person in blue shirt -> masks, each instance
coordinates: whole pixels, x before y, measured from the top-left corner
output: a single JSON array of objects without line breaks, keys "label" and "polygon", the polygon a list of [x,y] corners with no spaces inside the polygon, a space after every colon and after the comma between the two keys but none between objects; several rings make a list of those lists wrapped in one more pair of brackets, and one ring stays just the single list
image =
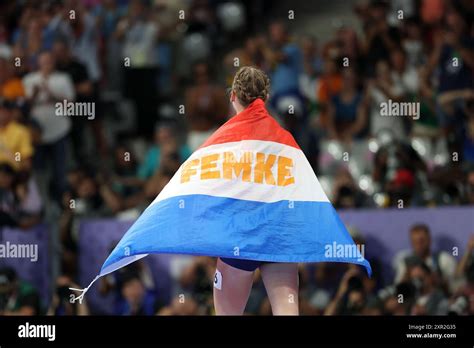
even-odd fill
[{"label": "person in blue shirt", "polygon": [[289,40],[289,34],[288,29],[284,23],[280,21],[271,23],[269,29],[270,43],[271,45],[269,50],[267,50],[267,59],[271,62],[273,67],[270,76],[272,82],[271,91],[272,98],[270,101],[273,107],[277,104],[279,98],[290,95],[294,95],[299,96],[299,78],[303,69],[303,59],[301,51],[297,44],[293,43]]},{"label": "person in blue shirt", "polygon": [[126,272],[123,276],[121,285],[120,294],[121,295],[116,304],[115,311],[115,315],[130,315],[134,316],[139,315],[154,315],[156,310],[157,300],[155,294],[151,291],[146,289],[139,276],[139,275],[133,272]]},{"label": "person in blue shirt", "polygon": [[363,94],[358,88],[357,76],[353,69],[345,69],[342,74],[343,80],[342,90],[331,98],[328,111],[329,119],[329,136],[344,141],[351,140],[355,138],[361,138],[366,130],[367,126],[367,105]]}]

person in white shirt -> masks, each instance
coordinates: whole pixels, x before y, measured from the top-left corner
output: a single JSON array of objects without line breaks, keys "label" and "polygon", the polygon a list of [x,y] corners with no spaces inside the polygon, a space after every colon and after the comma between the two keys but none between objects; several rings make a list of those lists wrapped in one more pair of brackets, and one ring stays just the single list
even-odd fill
[{"label": "person in white shirt", "polygon": [[393,264],[396,273],[395,278],[395,283],[399,283],[404,280],[410,267],[418,262],[422,262],[431,269],[433,273],[437,274],[442,284],[448,289],[453,291],[456,285],[455,280],[456,268],[457,266],[456,261],[452,255],[445,251],[433,252],[431,245],[431,234],[428,226],[423,224],[416,224],[410,228],[410,239],[413,250],[405,250],[400,252],[395,256]]},{"label": "person in white shirt", "polygon": [[417,69],[407,64],[407,59],[405,51],[401,47],[392,52],[391,59],[392,70],[391,75],[395,85],[400,89],[405,96],[418,94],[419,89],[419,83],[420,79]]},{"label": "person in white shirt", "polygon": [[38,58],[38,71],[32,72],[26,75],[23,79],[23,83],[26,96],[31,108],[30,113],[32,119],[40,129],[41,135],[40,145],[36,151],[35,160],[35,166],[41,169],[48,161],[52,168],[52,183],[54,183],[53,196],[59,200],[65,188],[66,167],[65,163],[66,153],[66,147],[68,143],[67,137],[71,127],[71,119],[67,116],[60,116],[56,115],[56,103],[61,103],[65,100],[68,102],[73,102],[75,98],[75,92],[73,83],[68,75],[61,72],[55,71],[55,64],[54,59],[50,52],[42,52]]},{"label": "person in white shirt", "polygon": [[39,70],[28,74],[23,78],[23,82],[26,96],[30,103],[31,107],[31,117],[37,122],[41,129],[41,142],[44,144],[51,144],[56,142],[63,137],[69,132],[71,125],[71,120],[67,117],[56,117],[55,104],[64,100],[70,101],[74,101],[75,95],[73,83],[67,74],[55,71],[54,60],[50,52],[43,52],[38,58]]},{"label": "person in white shirt", "polygon": [[385,61],[379,61],[376,66],[376,75],[374,80],[369,83],[367,93],[370,104],[370,131],[374,136],[383,130],[390,130],[396,139],[405,139],[407,134],[404,128],[403,117],[381,116],[381,103],[387,103],[389,99],[395,102],[400,102],[403,98],[403,91],[401,87],[394,82],[389,64]]}]

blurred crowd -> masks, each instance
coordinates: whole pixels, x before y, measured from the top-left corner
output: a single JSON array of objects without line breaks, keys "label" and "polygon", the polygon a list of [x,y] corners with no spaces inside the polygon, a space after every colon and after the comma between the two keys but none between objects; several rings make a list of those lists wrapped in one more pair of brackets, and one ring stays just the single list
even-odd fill
[{"label": "blurred crowd", "polygon": [[[0,225],[25,229],[42,222],[53,224],[60,248],[60,275],[50,311],[58,315],[87,310],[67,303],[67,287],[77,279],[78,227],[81,219],[108,216],[133,220],[154,199],[184,161],[201,143],[232,115],[226,92],[238,67],[252,64],[266,71],[271,79],[271,93],[268,107],[281,124],[294,135],[336,208],[372,208],[474,204],[474,5],[466,0],[359,1],[352,10],[357,26],[335,23],[330,37],[318,37],[317,32],[298,32],[297,21],[272,13],[272,1],[164,0],[69,0],[27,1],[1,1],[0,6]],[[351,267],[323,264],[301,267],[301,304],[303,314],[434,314],[456,311],[473,313],[472,240],[464,260],[458,266],[451,257],[431,253],[428,228],[419,226],[410,232],[414,251],[395,260],[396,278],[390,287],[377,276],[370,280]],[[186,314],[211,313],[213,259],[197,258],[176,281],[182,288],[173,302],[157,306],[145,265],[139,262],[124,273],[104,280],[100,291],[117,293],[117,314]],[[390,102],[419,104],[419,115],[381,117],[381,104]],[[25,303],[34,303],[34,290],[19,281],[11,270],[0,272],[0,286],[16,287],[14,291],[25,294]],[[248,313],[268,314],[270,310],[260,279],[256,279]],[[66,101],[95,106],[93,115],[58,116],[58,104]],[[18,302],[8,312],[24,308]],[[400,303],[397,294],[402,294],[406,300]],[[458,287],[454,278],[463,278]]]},{"label": "blurred crowd", "polygon": [[[429,228],[423,224],[416,224],[409,229],[410,248],[398,252],[392,260],[393,279],[387,279],[387,269],[382,273],[381,260],[365,255],[374,270],[370,279],[363,269],[353,264],[331,263],[299,264],[299,295],[292,300],[299,301],[300,315],[474,315],[474,235],[469,241],[463,255],[434,249]],[[179,271],[174,273],[170,301],[163,301],[149,265],[143,259],[102,278],[98,282],[99,296],[111,296],[114,305],[107,314],[120,315],[213,315],[213,280],[217,259],[209,257],[190,257],[186,259],[179,259]],[[84,315],[104,313],[88,305],[87,298],[81,303],[71,301],[71,288],[80,288],[69,275],[61,275],[55,282],[51,300],[48,309],[34,287],[19,278],[13,268],[0,268],[0,315]],[[259,270],[254,273],[254,282],[245,311],[245,315],[271,315],[271,308]],[[352,236],[357,244],[370,248],[358,230],[351,230]]]}]

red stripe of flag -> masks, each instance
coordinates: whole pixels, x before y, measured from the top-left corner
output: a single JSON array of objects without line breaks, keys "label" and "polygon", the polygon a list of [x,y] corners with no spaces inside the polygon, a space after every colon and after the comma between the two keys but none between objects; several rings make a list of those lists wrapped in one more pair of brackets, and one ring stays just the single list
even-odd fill
[{"label": "red stripe of flag", "polygon": [[299,149],[300,148],[291,134],[280,126],[276,120],[271,116],[265,108],[264,100],[257,99],[244,110],[230,119],[211,135],[199,148],[203,148],[212,145],[245,140],[258,140],[275,142],[290,146]]}]

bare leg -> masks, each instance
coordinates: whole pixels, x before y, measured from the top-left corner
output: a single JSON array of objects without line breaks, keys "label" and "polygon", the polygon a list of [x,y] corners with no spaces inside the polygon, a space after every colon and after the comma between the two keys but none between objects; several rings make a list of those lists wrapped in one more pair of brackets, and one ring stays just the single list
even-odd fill
[{"label": "bare leg", "polygon": [[299,315],[298,286],[298,263],[268,263],[260,267],[262,277],[272,309],[273,315]]},{"label": "bare leg", "polygon": [[216,315],[242,315],[244,311],[249,297],[253,282],[253,272],[241,270],[230,266],[218,259],[216,273],[219,272],[218,283],[214,282],[214,303]]}]

